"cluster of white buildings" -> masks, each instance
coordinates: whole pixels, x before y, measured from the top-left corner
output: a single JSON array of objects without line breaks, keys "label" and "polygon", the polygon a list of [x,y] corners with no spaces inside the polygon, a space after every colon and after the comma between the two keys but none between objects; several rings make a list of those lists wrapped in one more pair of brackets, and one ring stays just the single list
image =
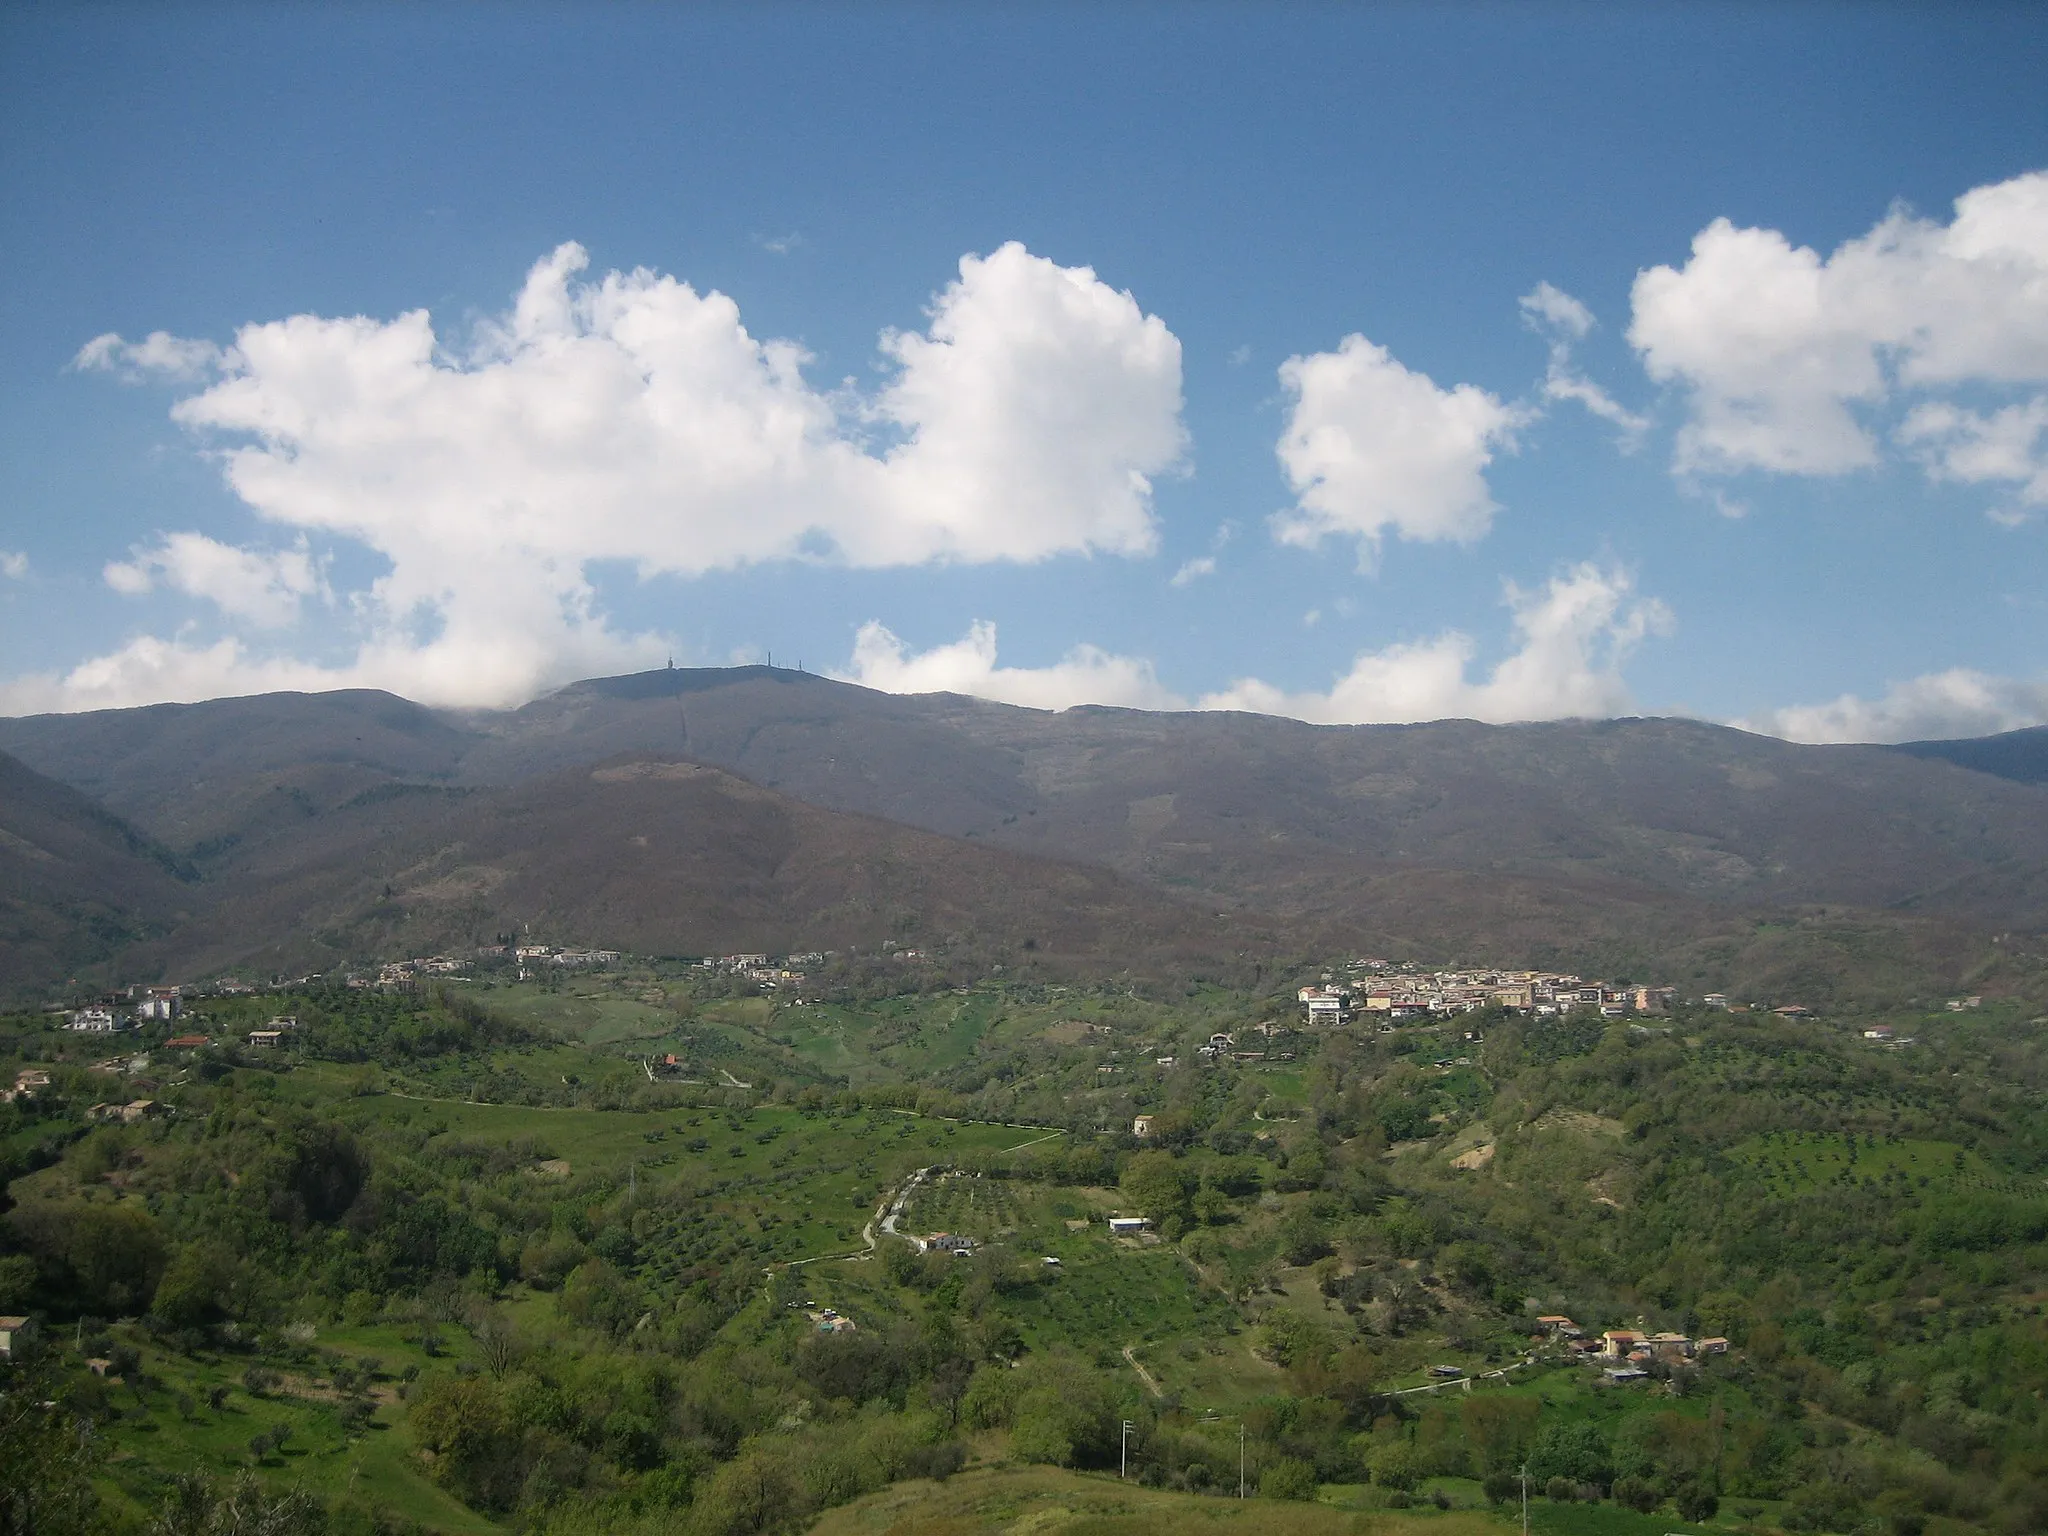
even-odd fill
[{"label": "cluster of white buildings", "polygon": [[1653,1363],[1668,1366],[1686,1364],[1702,1357],[1730,1353],[1730,1340],[1717,1336],[1697,1339],[1675,1332],[1652,1332],[1630,1329],[1609,1329],[1592,1338],[1568,1316],[1554,1315],[1535,1319],[1542,1336],[1594,1364],[1604,1366],[1604,1374],[1611,1382],[1624,1383],[1646,1378]]},{"label": "cluster of white buildings", "polygon": [[807,967],[822,965],[833,956],[833,952],[806,952],[789,955],[778,962],[765,953],[743,953],[717,957],[706,957],[698,962],[700,968],[731,974],[771,991],[798,988],[807,978]]},{"label": "cluster of white buildings", "polygon": [[130,1005],[125,1011],[120,1010],[121,994],[111,994],[96,1004],[69,1010],[65,1014],[65,1027],[74,1032],[88,1034],[115,1034],[135,1027],[144,1022],[168,1022],[182,1013],[182,990],[174,986],[130,987],[125,1001]]},{"label": "cluster of white buildings", "polygon": [[534,965],[549,965],[566,968],[604,968],[617,963],[621,956],[619,951],[607,949],[580,949],[541,945],[520,945],[513,950],[513,957],[522,968]]},{"label": "cluster of white buildings", "polygon": [[1619,986],[1570,974],[1533,971],[1476,970],[1423,972],[1410,969],[1395,970],[1381,960],[1354,961],[1348,969],[1369,974],[1340,981],[1326,974],[1321,983],[1300,987],[1297,997],[1310,1024],[1344,1024],[1360,1013],[1392,1021],[1427,1016],[1447,1016],[1496,1007],[1547,1017],[1576,1009],[1592,1009],[1609,1018],[1664,1012],[1676,993],[1672,987],[1637,985]]},{"label": "cluster of white buildings", "polygon": [[444,956],[410,958],[381,965],[373,979],[362,976],[350,976],[347,984],[353,988],[375,987],[385,989],[401,988],[416,984],[421,977],[459,974],[468,968],[468,962]]}]

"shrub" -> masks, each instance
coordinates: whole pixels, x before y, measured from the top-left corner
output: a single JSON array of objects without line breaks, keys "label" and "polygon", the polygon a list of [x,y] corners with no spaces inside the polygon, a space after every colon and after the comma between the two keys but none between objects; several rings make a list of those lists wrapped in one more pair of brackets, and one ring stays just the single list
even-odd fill
[{"label": "shrub", "polygon": [[964,1465],[966,1460],[966,1448],[959,1441],[946,1441],[936,1445],[915,1447],[905,1457],[902,1472],[905,1477],[924,1477],[943,1482]]},{"label": "shrub", "polygon": [[1571,1502],[1575,1496],[1575,1485],[1567,1478],[1560,1476],[1553,1476],[1545,1483],[1545,1494],[1551,1500],[1557,1502]]},{"label": "shrub", "polygon": [[1662,1501],[1662,1496],[1655,1484],[1646,1479],[1633,1477],[1624,1477],[1617,1480],[1613,1486],[1612,1494],[1617,1503],[1641,1513],[1647,1514],[1655,1510]]},{"label": "shrub", "polygon": [[1608,1444],[1596,1426],[1588,1423],[1553,1423],[1538,1434],[1529,1462],[1532,1475],[1547,1481],[1562,1479],[1577,1483],[1605,1484],[1612,1478],[1612,1457]]},{"label": "shrub", "polygon": [[1482,1483],[1482,1490],[1486,1498],[1496,1505],[1505,1503],[1516,1498],[1520,1489],[1520,1478],[1504,1469],[1487,1473]]},{"label": "shrub", "polygon": [[1718,1513],[1719,1501],[1716,1495],[1709,1490],[1694,1485],[1680,1491],[1676,1501],[1676,1507],[1681,1519],[1689,1523],[1700,1524],[1713,1520]]},{"label": "shrub", "polygon": [[1314,1467],[1306,1461],[1285,1456],[1270,1465],[1260,1475],[1259,1492],[1263,1498],[1314,1501],[1317,1493],[1317,1480]]},{"label": "shrub", "polygon": [[1412,1489],[1419,1479],[1420,1471],[1414,1451],[1406,1443],[1395,1443],[1376,1450],[1370,1458],[1370,1468],[1373,1482],[1383,1487],[1404,1492]]},{"label": "shrub", "polygon": [[1065,1426],[1055,1414],[1034,1411],[1020,1417],[1012,1436],[1011,1452],[1018,1460],[1057,1466],[1068,1466],[1074,1458],[1074,1446]]}]

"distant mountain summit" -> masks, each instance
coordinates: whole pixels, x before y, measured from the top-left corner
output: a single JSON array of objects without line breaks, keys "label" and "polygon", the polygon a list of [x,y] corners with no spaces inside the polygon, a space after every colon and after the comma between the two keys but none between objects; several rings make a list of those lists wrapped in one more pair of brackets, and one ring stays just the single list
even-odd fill
[{"label": "distant mountain summit", "polygon": [[[2043,733],[1909,747],[1804,746],[1686,719],[1330,727],[1247,714],[1023,709],[955,695],[898,696],[783,668],[660,669],[573,684],[513,711],[435,711],[383,693],[284,694],[79,715],[0,719],[0,749],[96,800],[199,871],[205,911],[137,954],[168,968],[271,952],[318,919],[337,953],[410,941],[408,929],[350,906],[343,871],[377,872],[376,888],[443,890],[407,872],[444,863],[453,844],[489,850],[490,899],[471,903],[478,924],[533,906],[578,942],[758,948],[786,928],[807,949],[867,930],[856,909],[915,890],[960,929],[1011,942],[1050,925],[1034,902],[1086,876],[1100,921],[1061,940],[1069,959],[1147,966],[1199,950],[1219,912],[1280,947],[1339,947],[1648,973],[1721,991],[1747,977],[1780,976],[1814,996],[1963,965],[1997,934],[2048,929],[2048,787],[2015,770]],[[639,868],[605,806],[748,826],[768,793],[795,848],[851,848],[893,823],[892,868],[925,871],[890,897],[851,882],[830,902],[779,865],[764,876],[726,843],[687,843],[693,881],[597,879],[603,861]],[[720,789],[686,776],[599,793],[593,769],[637,757],[718,770]],[[466,932],[436,894],[399,906],[420,935]],[[1786,940],[1780,930],[1847,923],[1865,936]],[[974,893],[954,873],[968,868],[1014,891]],[[1030,856],[998,871],[982,855]]]}]

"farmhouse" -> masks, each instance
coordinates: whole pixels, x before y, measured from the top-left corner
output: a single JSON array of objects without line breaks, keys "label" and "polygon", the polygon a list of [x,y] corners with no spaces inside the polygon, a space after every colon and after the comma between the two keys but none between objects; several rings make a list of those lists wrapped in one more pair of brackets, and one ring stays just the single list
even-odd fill
[{"label": "farmhouse", "polygon": [[277,1048],[281,1043],[283,1032],[277,1029],[259,1029],[250,1031],[247,1037],[247,1044],[252,1047],[267,1048]]},{"label": "farmhouse", "polygon": [[16,1349],[32,1341],[35,1329],[34,1321],[24,1315],[0,1316],[0,1360],[13,1360]]},{"label": "farmhouse", "polygon": [[1145,1138],[1153,1135],[1154,1117],[1150,1115],[1139,1115],[1133,1120],[1132,1131],[1133,1136],[1139,1138]]},{"label": "farmhouse", "polygon": [[975,1246],[973,1239],[944,1232],[931,1234],[916,1241],[920,1251],[950,1253],[956,1256],[965,1256],[971,1254]]},{"label": "farmhouse", "polygon": [[162,1112],[162,1107],[155,1100],[140,1099],[125,1104],[107,1103],[92,1105],[88,1112],[88,1118],[96,1121],[132,1124],[154,1117]]},{"label": "farmhouse", "polygon": [[1138,1216],[1113,1216],[1108,1219],[1108,1229],[1112,1235],[1121,1235],[1134,1236],[1144,1231],[1150,1224],[1149,1218]]}]

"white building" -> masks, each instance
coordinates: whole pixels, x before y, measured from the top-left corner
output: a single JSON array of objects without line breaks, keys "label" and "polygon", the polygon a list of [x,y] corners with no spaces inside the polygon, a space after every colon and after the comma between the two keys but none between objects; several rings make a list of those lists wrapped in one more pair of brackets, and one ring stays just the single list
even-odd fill
[{"label": "white building", "polygon": [[176,988],[151,988],[137,1006],[135,1012],[137,1019],[167,1022],[177,1017],[181,1010],[181,998]]}]

